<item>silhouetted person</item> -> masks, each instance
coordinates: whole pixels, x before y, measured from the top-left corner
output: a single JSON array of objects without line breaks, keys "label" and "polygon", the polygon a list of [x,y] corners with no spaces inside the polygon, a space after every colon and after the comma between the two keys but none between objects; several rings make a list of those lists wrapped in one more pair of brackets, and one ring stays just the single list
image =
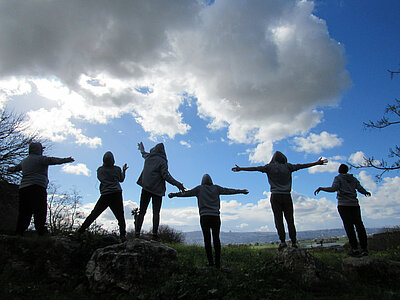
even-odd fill
[{"label": "silhouetted person", "polygon": [[34,142],[29,145],[29,155],[18,164],[16,166],[8,168],[8,172],[13,172],[22,171],[22,178],[19,187],[19,209],[17,223],[16,233],[21,236],[29,226],[33,214],[34,220],[35,228],[39,235],[47,234],[47,229],[45,225],[47,216],[47,191],[46,191],[49,180],[48,179],[48,166],[69,163],[74,161],[73,157],[63,158],[51,157],[43,156],[43,150],[44,148],[40,142]]},{"label": "silhouetted person", "polygon": [[[350,256],[368,256],[367,241],[367,235],[361,216],[361,212],[358,199],[357,198],[357,191],[366,196],[371,196],[371,193],[365,190],[360,183],[352,174],[348,174],[349,169],[347,165],[341,164],[338,169],[339,175],[336,176],[331,187],[320,187],[313,192],[316,196],[320,191],[331,192],[337,192],[338,206],[337,206],[339,214],[342,220],[351,247]],[[361,253],[358,247],[358,243],[354,229],[354,225],[356,227],[361,249]]]},{"label": "silhouetted person", "polygon": [[152,199],[153,219],[153,227],[152,231],[153,235],[153,239],[158,239],[158,229],[160,221],[160,212],[162,201],[162,197],[165,195],[166,187],[165,181],[177,187],[182,191],[185,189],[183,184],[174,179],[170,174],[168,170],[168,162],[163,143],[159,143],[150,150],[150,153],[145,152],[143,143],[139,143],[138,148],[145,160],[142,172],[137,182],[142,188],[140,202],[139,214],[135,224],[135,236],[139,238],[144,218],[151,198]]},{"label": "silhouetted person", "polygon": [[83,233],[96,219],[101,213],[109,207],[118,221],[120,233],[120,237],[122,241],[126,241],[126,225],[124,215],[122,191],[120,183],[124,181],[126,172],[128,168],[127,164],[124,164],[122,170],[119,166],[115,166],[115,161],[112,152],[108,151],[103,155],[103,165],[97,169],[97,177],[100,182],[100,193],[101,195],[92,211],[78,230],[78,233]]},{"label": "silhouetted person", "polygon": [[214,266],[211,243],[211,235],[210,230],[212,233],[215,256],[215,267],[220,268],[221,245],[219,236],[221,223],[220,216],[220,195],[244,194],[248,194],[247,189],[235,189],[225,188],[218,185],[214,185],[209,174],[204,174],[200,185],[190,190],[176,193],[171,193],[167,196],[171,197],[187,197],[196,196],[198,201],[198,205],[200,217],[200,223],[203,234],[206,254],[210,266]]},{"label": "silhouetted person", "polygon": [[235,172],[242,171],[257,171],[266,173],[269,181],[271,194],[270,201],[274,216],[275,225],[277,230],[280,241],[279,250],[288,247],[285,240],[286,236],[283,220],[283,216],[285,217],[287,224],[290,238],[292,243],[292,247],[298,248],[296,234],[296,230],[294,222],[293,208],[293,204],[291,196],[292,180],[292,172],[313,166],[326,164],[328,160],[320,158],[317,162],[302,164],[289,164],[285,155],[279,151],[276,151],[273,156],[270,162],[264,166],[252,167],[241,167],[237,166],[231,169]]}]

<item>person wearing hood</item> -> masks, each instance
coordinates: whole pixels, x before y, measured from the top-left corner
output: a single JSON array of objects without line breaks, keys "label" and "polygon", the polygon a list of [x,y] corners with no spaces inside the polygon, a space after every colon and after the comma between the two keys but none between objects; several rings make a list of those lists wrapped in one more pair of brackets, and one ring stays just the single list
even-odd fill
[{"label": "person wearing hood", "polygon": [[143,169],[137,182],[142,188],[140,202],[139,213],[135,223],[135,236],[139,238],[146,211],[151,199],[152,200],[153,218],[153,226],[152,231],[153,235],[153,239],[158,240],[158,230],[160,219],[160,211],[162,202],[162,198],[165,194],[166,188],[166,181],[171,184],[179,188],[179,190],[184,191],[185,189],[182,183],[174,179],[168,171],[168,161],[163,143],[159,143],[152,148],[148,154],[145,150],[142,142],[138,144],[138,148],[145,160]]},{"label": "person wearing hood", "polygon": [[236,165],[232,170],[233,172],[246,171],[258,171],[266,174],[270,185],[271,196],[270,199],[272,209],[274,216],[275,226],[277,230],[279,238],[281,242],[278,249],[280,250],[287,247],[286,241],[286,235],[283,221],[283,217],[285,217],[287,224],[290,238],[292,243],[292,247],[298,248],[296,234],[296,230],[294,222],[293,208],[293,204],[291,196],[292,182],[292,172],[297,171],[301,169],[308,168],[318,165],[323,165],[327,163],[327,160],[320,158],[317,162],[302,164],[294,164],[288,163],[285,155],[279,151],[276,151],[269,163],[263,166],[253,167],[240,167]]},{"label": "person wearing hood", "polygon": [[17,223],[16,234],[22,236],[25,231],[29,226],[33,214],[34,220],[35,228],[39,235],[43,235],[48,232],[45,225],[47,216],[47,200],[48,172],[49,165],[55,165],[73,162],[75,160],[71,157],[63,158],[43,156],[43,150],[44,148],[40,142],[32,142],[29,146],[29,152],[28,156],[15,166],[7,168],[9,172],[15,172],[22,171],[22,178],[19,187],[19,207]]},{"label": "person wearing hood", "polygon": [[[320,191],[331,192],[337,192],[338,207],[338,211],[343,223],[351,248],[349,255],[352,256],[368,256],[367,241],[367,235],[361,216],[361,212],[358,199],[357,198],[357,191],[366,196],[371,196],[371,193],[367,191],[353,175],[348,173],[349,167],[345,164],[341,164],[338,169],[339,175],[336,176],[331,187],[320,187],[315,190],[314,194],[317,195]],[[354,229],[354,225],[356,228],[359,240],[361,251],[358,248],[358,243]]]},{"label": "person wearing hood", "polygon": [[248,190],[244,189],[237,189],[225,188],[218,185],[214,185],[209,174],[204,174],[202,180],[201,184],[190,190],[176,193],[171,193],[167,196],[171,198],[176,197],[189,197],[196,196],[197,198],[200,217],[200,223],[203,234],[205,249],[209,266],[214,266],[211,244],[211,235],[210,230],[212,233],[215,256],[215,266],[220,269],[220,257],[221,249],[220,238],[219,238],[221,222],[220,217],[220,195],[248,194]]},{"label": "person wearing hood", "polygon": [[120,183],[124,181],[126,172],[128,168],[127,164],[124,164],[122,170],[119,166],[115,166],[115,161],[112,152],[108,151],[103,155],[103,165],[97,169],[97,177],[100,182],[100,193],[101,195],[92,211],[78,230],[79,234],[84,232],[96,219],[101,213],[109,207],[118,221],[120,233],[120,237],[122,241],[126,241],[126,225],[124,215],[122,191]]}]

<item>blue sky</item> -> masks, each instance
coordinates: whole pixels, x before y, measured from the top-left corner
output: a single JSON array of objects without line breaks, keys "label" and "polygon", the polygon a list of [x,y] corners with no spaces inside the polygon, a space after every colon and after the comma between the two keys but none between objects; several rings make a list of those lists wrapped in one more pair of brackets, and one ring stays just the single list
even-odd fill
[{"label": "blue sky", "polygon": [[[390,79],[387,69],[400,70],[399,5],[399,1],[216,1],[209,5],[194,1],[133,1],[127,2],[87,1],[50,2],[37,0],[20,3],[9,1],[0,1],[0,107],[26,114],[31,129],[37,131],[52,144],[45,155],[76,158],[74,165],[50,167],[49,178],[62,190],[76,189],[82,196],[82,209],[88,214],[100,195],[96,172],[106,151],[114,152],[117,165],[128,164],[127,178],[122,185],[128,229],[134,225],[129,211],[138,204],[141,189],[136,183],[144,162],[137,150],[137,143],[142,141],[148,150],[158,142],[165,143],[171,174],[188,188],[198,185],[204,173],[209,173],[216,184],[234,188],[248,188],[249,195],[222,196],[222,231],[275,231],[269,200],[269,186],[263,173],[231,172],[233,165],[254,166],[267,163],[275,150],[283,151],[292,163],[310,163],[322,156],[329,159],[329,165],[293,173],[293,194],[297,230],[337,228],[342,226],[336,210],[336,195],[325,193],[314,196],[313,191],[319,186],[330,186],[340,163],[359,160],[364,155],[386,158],[389,148],[395,145],[399,129],[369,130],[363,129],[363,122],[381,118],[386,105],[399,97],[399,78]],[[366,227],[399,226],[400,198],[400,178],[397,172],[386,174],[381,182],[375,183],[373,169],[351,171],[372,194],[371,198],[359,197]],[[183,231],[199,230],[196,198],[163,199],[161,222]],[[117,224],[109,210],[98,219],[106,228],[115,228]],[[151,227],[151,208],[144,222],[145,230]],[[168,185],[167,192],[177,191],[175,187]]]}]

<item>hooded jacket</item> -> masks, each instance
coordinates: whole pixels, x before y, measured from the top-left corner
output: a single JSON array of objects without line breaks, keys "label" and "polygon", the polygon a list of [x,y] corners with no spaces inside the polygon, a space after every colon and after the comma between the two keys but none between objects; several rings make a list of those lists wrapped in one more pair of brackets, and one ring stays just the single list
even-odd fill
[{"label": "hooded jacket", "polygon": [[279,151],[276,151],[273,156],[269,164],[264,166],[260,166],[256,167],[258,171],[268,174],[267,175],[271,193],[280,194],[290,194],[292,186],[292,172],[296,171],[303,168],[304,164],[292,164],[288,163],[285,155]]},{"label": "hooded jacket", "polygon": [[100,182],[100,191],[101,195],[103,195],[122,191],[122,189],[119,182],[123,182],[125,178],[125,171],[122,171],[120,167],[114,165],[115,161],[112,152],[109,151],[104,154],[103,159],[103,165],[97,169],[97,177]]},{"label": "hooded jacket", "polygon": [[242,193],[242,190],[236,189],[225,188],[218,185],[214,185],[211,178],[209,174],[204,174],[202,180],[201,185],[197,186],[193,189],[182,192],[179,192],[175,194],[178,197],[187,197],[196,196],[198,201],[198,205],[199,211],[200,216],[210,215],[211,216],[220,216],[220,199],[219,195],[226,195],[237,194]]},{"label": "hooded jacket", "polygon": [[66,158],[48,157],[42,155],[44,148],[40,142],[36,142],[29,145],[29,155],[20,162],[20,163],[13,167],[10,167],[8,170],[12,172],[22,171],[22,177],[21,182],[19,186],[20,189],[33,185],[38,185],[42,187],[47,188],[48,182],[48,165],[53,165],[62,164],[70,161]]},{"label": "hooded jacket", "polygon": [[356,190],[365,195],[368,192],[361,185],[359,181],[351,174],[345,174],[341,173],[335,177],[333,182],[332,187],[337,192],[338,206],[359,206]]},{"label": "hooded jacket", "polygon": [[151,193],[160,196],[165,196],[166,186],[165,181],[166,181],[173,185],[178,186],[180,183],[171,176],[168,170],[168,162],[163,143],[159,143],[150,150],[150,153],[145,152],[144,150],[145,149],[141,150],[142,156],[145,160],[143,169],[139,178],[137,182],[138,185],[142,186],[142,188]]}]

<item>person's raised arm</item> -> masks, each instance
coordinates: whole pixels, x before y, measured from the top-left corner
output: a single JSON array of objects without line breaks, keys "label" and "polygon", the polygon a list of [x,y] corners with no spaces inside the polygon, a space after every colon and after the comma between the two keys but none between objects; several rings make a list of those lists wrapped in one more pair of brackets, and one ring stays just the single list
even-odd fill
[{"label": "person's raised arm", "polygon": [[334,192],[337,190],[333,187],[319,187],[314,191],[314,195],[316,195],[321,191],[330,192]]},{"label": "person's raised arm", "polygon": [[52,157],[45,157],[44,163],[48,165],[57,165],[67,163],[71,163],[75,161],[75,159],[71,157],[64,158]]},{"label": "person's raised arm", "polygon": [[242,194],[247,194],[249,193],[247,189],[234,189],[222,187],[217,185],[218,191],[220,195],[225,195]]},{"label": "person's raised arm", "polygon": [[129,168],[126,163],[123,165],[123,166],[120,178],[120,180],[118,181],[123,182],[125,180],[126,174],[126,170]]},{"label": "person's raised arm", "polygon": [[190,190],[182,191],[175,193],[169,193],[168,196],[169,198],[178,197],[188,197],[197,196],[198,192],[198,187],[196,187]]},{"label": "person's raised arm", "polygon": [[256,167],[239,167],[239,166],[235,164],[235,166],[236,167],[232,168],[232,171],[236,172],[243,171],[258,171],[260,170]]},{"label": "person's raised arm", "polygon": [[141,153],[142,157],[144,158],[148,157],[149,153],[145,151],[145,150],[144,146],[142,142],[138,143],[138,149]]},{"label": "person's raised arm", "polygon": [[310,163],[302,164],[298,164],[296,169],[298,170],[306,168],[308,168],[319,165],[324,165],[328,163],[328,160],[321,157],[318,161]]}]

